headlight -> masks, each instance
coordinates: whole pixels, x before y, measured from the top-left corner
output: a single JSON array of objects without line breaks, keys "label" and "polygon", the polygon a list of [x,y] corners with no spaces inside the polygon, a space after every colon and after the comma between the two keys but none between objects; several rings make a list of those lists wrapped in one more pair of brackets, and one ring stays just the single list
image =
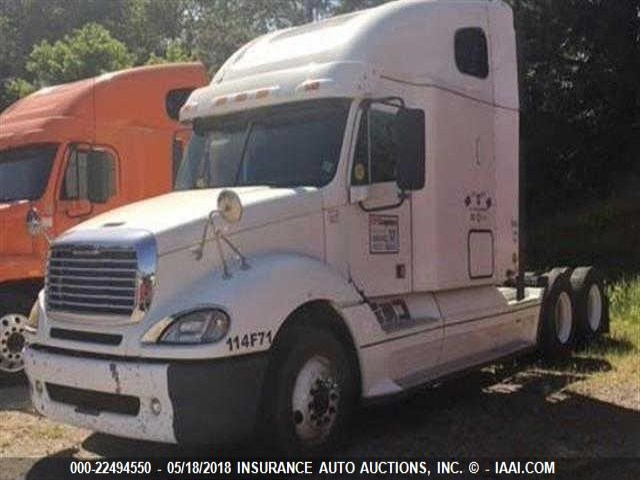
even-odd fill
[{"label": "headlight", "polygon": [[230,320],[228,315],[224,311],[217,309],[199,309],[178,316],[165,330],[162,334],[159,341],[161,343],[176,344],[190,344],[213,343],[217,342],[227,335],[230,325]]},{"label": "headlight", "polygon": [[31,310],[27,321],[25,330],[27,333],[34,334],[37,332],[39,323],[40,312],[38,304],[38,300],[36,300]]}]

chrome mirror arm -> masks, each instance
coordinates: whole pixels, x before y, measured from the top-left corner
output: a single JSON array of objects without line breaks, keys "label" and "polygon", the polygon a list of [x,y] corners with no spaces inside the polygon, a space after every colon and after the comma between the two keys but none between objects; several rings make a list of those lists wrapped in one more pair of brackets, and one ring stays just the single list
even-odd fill
[{"label": "chrome mirror arm", "polygon": [[241,269],[243,270],[247,270],[251,267],[248,263],[246,258],[240,251],[224,234],[220,233],[220,237],[235,253],[239,258],[241,262]]},{"label": "chrome mirror arm", "polygon": [[209,214],[203,230],[202,238],[198,246],[192,250],[195,257],[198,262],[203,258],[205,244],[210,224],[213,226],[213,215],[219,211],[217,210],[212,210]]},{"label": "chrome mirror arm", "polygon": [[246,258],[241,252],[225,235],[221,229],[216,227],[214,219],[219,210],[213,210],[210,213],[204,227],[202,236],[199,245],[192,250],[193,253],[197,261],[202,260],[210,225],[213,229],[217,249],[222,263],[223,271],[223,278],[227,279],[232,277],[228,264],[224,255],[223,242],[237,255],[240,260],[242,270],[248,270],[250,266]]}]

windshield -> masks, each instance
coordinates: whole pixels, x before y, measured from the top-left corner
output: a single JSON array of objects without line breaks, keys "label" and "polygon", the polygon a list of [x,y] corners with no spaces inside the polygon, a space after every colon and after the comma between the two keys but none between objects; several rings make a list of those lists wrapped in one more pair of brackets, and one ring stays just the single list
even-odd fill
[{"label": "windshield", "polygon": [[178,174],[175,186],[176,190],[263,185],[276,187],[323,186],[330,182],[336,172],[350,102],[346,100],[324,99],[258,109],[206,120],[194,125],[194,131]]},{"label": "windshield", "polygon": [[58,146],[54,144],[40,145],[0,150],[0,202],[7,202],[21,200],[37,200],[42,196],[46,187]]}]

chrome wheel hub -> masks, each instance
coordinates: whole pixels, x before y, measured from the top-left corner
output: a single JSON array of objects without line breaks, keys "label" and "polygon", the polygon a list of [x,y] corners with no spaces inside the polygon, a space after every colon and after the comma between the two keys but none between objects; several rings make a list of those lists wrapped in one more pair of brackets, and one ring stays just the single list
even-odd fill
[{"label": "chrome wheel hub", "polygon": [[587,300],[587,317],[588,325],[592,333],[593,332],[597,332],[600,328],[602,317],[602,297],[599,286],[594,283],[589,290]]},{"label": "chrome wheel hub", "polygon": [[25,340],[24,335],[27,319],[25,315],[12,313],[0,317],[0,371],[3,371],[12,373],[21,371],[24,365],[23,360],[23,352]]},{"label": "chrome wheel hub", "polygon": [[572,308],[571,299],[568,293],[562,291],[556,300],[555,309],[555,319],[556,335],[559,342],[563,345],[569,341],[571,335],[573,319],[572,316]]},{"label": "chrome wheel hub", "polygon": [[300,370],[295,382],[292,397],[292,416],[296,432],[300,439],[313,443],[317,443],[327,438],[331,431],[338,415],[340,393],[338,384],[335,380],[335,375],[329,360],[320,356],[315,356],[308,360]]}]

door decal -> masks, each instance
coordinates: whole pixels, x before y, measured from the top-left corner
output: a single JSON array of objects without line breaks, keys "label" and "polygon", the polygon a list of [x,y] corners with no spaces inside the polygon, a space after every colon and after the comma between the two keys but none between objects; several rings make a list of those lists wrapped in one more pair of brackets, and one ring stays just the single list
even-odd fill
[{"label": "door decal", "polygon": [[399,253],[399,217],[396,215],[369,215],[369,240],[370,254],[395,254]]}]

